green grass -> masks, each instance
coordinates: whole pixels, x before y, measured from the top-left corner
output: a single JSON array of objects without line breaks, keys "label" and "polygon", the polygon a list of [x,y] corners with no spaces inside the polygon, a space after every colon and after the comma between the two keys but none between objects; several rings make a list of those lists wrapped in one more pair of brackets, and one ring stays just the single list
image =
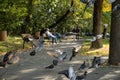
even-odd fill
[{"label": "green grass", "polygon": [[[3,54],[7,52],[8,51],[17,50],[21,50],[23,45],[23,41],[21,37],[19,36],[8,36],[7,39],[7,41],[0,41],[0,54]],[[29,48],[30,46],[30,44],[25,44],[25,48]]]},{"label": "green grass", "polygon": [[99,49],[90,49],[91,42],[89,41],[84,42],[83,45],[82,49],[80,53],[81,54],[86,56],[90,55],[99,56],[108,56],[109,52],[109,39],[103,39],[103,47]]}]

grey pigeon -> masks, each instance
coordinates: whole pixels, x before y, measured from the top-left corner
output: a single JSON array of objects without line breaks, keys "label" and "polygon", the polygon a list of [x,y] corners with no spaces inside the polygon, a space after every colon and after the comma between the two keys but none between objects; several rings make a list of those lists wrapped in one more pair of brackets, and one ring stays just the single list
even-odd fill
[{"label": "grey pigeon", "polygon": [[94,57],[93,61],[92,62],[92,66],[89,68],[98,68],[99,66],[100,64],[101,66],[102,61],[101,57]]},{"label": "grey pigeon", "polygon": [[41,51],[42,47],[43,49],[44,41],[44,37],[41,37],[40,42],[36,47],[35,50],[35,52],[37,52]]},{"label": "grey pigeon", "polygon": [[81,67],[80,65],[79,70],[85,69],[86,68],[86,64],[84,60],[83,64],[81,64]]},{"label": "grey pigeon", "polygon": [[30,52],[30,55],[33,56],[36,54],[35,50],[34,50]]},{"label": "grey pigeon", "polygon": [[54,67],[54,65],[52,64],[44,68],[47,69],[53,69]]},{"label": "grey pigeon", "polygon": [[69,79],[72,80],[76,80],[76,76],[77,77],[75,72],[73,68],[73,67],[70,66],[68,71],[69,73]]},{"label": "grey pigeon", "polygon": [[69,74],[68,70],[62,70],[64,71],[59,71],[58,74],[62,74],[66,76],[68,78],[69,78]]},{"label": "grey pigeon", "polygon": [[117,0],[109,0],[109,4],[110,2],[111,4]]},{"label": "grey pigeon", "polygon": [[53,65],[56,66],[57,66],[58,62],[58,60],[53,60]]},{"label": "grey pigeon", "polygon": [[60,61],[64,61],[67,57],[67,53],[66,52],[62,52],[64,53],[58,57],[59,62]]},{"label": "grey pigeon", "polygon": [[118,4],[113,8],[112,12],[115,12],[116,10],[120,10],[120,4]]}]

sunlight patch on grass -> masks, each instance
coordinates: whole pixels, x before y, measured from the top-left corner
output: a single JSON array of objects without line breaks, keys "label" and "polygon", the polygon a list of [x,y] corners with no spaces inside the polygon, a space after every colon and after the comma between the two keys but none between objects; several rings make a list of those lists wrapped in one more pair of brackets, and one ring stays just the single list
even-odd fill
[{"label": "sunlight patch on grass", "polygon": [[87,56],[88,55],[101,56],[108,56],[109,52],[109,45],[103,45],[103,47],[99,49],[90,50],[89,48],[89,51],[86,52]]},{"label": "sunlight patch on grass", "polygon": [[103,47],[99,49],[90,49],[91,42],[89,41],[87,41],[83,43],[83,47],[80,53],[82,55],[86,56],[90,55],[97,56],[108,56],[109,54],[109,41],[110,40],[106,39],[104,40],[103,41]]}]

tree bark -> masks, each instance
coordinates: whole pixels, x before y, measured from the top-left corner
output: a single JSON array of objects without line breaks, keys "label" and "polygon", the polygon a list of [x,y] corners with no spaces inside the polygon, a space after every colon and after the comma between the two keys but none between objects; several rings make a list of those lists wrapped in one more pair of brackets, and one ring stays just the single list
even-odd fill
[{"label": "tree bark", "polygon": [[[102,6],[103,0],[96,0],[95,4],[94,5],[93,21],[93,36],[96,36],[102,34]],[[102,38],[98,39],[96,39],[96,40],[92,42],[91,47],[92,48],[96,49],[99,48],[103,47]]]},{"label": "tree bark", "polygon": [[[117,11],[112,12],[111,23],[110,37],[110,42],[109,55],[109,61],[108,59],[109,64],[114,65],[120,65],[120,31],[119,33],[120,29],[120,14],[119,16],[120,10],[115,10]],[[116,0],[112,5],[112,11],[114,7],[118,4],[120,4],[120,0]]]}]

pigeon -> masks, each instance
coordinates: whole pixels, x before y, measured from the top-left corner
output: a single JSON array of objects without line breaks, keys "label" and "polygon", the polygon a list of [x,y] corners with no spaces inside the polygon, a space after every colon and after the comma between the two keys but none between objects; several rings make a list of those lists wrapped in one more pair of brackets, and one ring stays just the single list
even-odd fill
[{"label": "pigeon", "polygon": [[84,74],[81,75],[76,77],[76,80],[85,80],[87,75],[87,71],[85,71]]},{"label": "pigeon", "polygon": [[92,62],[92,66],[89,68],[98,68],[99,66],[100,64],[101,66],[101,61],[102,61],[101,57],[94,57],[93,61]]},{"label": "pigeon", "polygon": [[84,14],[87,8],[91,7],[95,2],[97,0],[82,0],[80,1],[87,5],[85,6],[84,10],[83,15],[84,17]]},{"label": "pigeon", "polygon": [[44,37],[42,36],[39,38],[41,39],[39,44],[36,46],[35,51],[36,52],[42,51],[40,50],[43,48],[44,42]]},{"label": "pigeon", "polygon": [[64,71],[59,71],[58,74],[62,74],[65,75],[69,80],[69,74],[68,70],[62,70]]},{"label": "pigeon", "polygon": [[117,0],[109,0],[110,5],[111,4]]},{"label": "pigeon", "polygon": [[6,63],[13,57],[13,53],[14,52],[10,51],[8,52],[4,55],[3,62]]},{"label": "pigeon", "polygon": [[67,57],[67,53],[65,52],[63,52],[62,55],[61,54],[58,58],[58,61],[64,61]]},{"label": "pigeon", "polygon": [[75,52],[75,48],[76,50],[75,46],[72,51],[72,54],[69,60],[70,62],[74,56],[75,57],[78,53],[79,52]]},{"label": "pigeon", "polygon": [[58,62],[58,60],[53,60],[53,65],[56,66],[57,66]]},{"label": "pigeon", "polygon": [[13,64],[17,63],[20,59],[18,56],[14,55],[7,63],[9,64]]},{"label": "pigeon", "polygon": [[73,68],[73,67],[70,66],[68,71],[69,73],[69,79],[72,80],[76,80],[76,76],[77,77]]},{"label": "pigeon", "polygon": [[88,4],[90,1],[91,0],[79,0],[83,3]]},{"label": "pigeon", "polygon": [[35,51],[34,49],[31,53],[30,51],[30,55],[33,56],[37,53]]},{"label": "pigeon", "polygon": [[118,4],[113,8],[112,12],[115,12],[116,10],[120,10],[120,4]]},{"label": "pigeon", "polygon": [[49,69],[53,69],[55,65],[56,67],[58,63],[58,60],[53,60],[53,63],[50,65],[44,68]]},{"label": "pigeon", "polygon": [[78,70],[81,70],[86,68],[86,64],[84,60],[83,65],[82,63]]},{"label": "pigeon", "polygon": [[4,62],[0,62],[0,67],[6,67],[6,63]]},{"label": "pigeon", "polygon": [[53,69],[54,67],[54,65],[52,64],[44,68],[47,69]]}]

